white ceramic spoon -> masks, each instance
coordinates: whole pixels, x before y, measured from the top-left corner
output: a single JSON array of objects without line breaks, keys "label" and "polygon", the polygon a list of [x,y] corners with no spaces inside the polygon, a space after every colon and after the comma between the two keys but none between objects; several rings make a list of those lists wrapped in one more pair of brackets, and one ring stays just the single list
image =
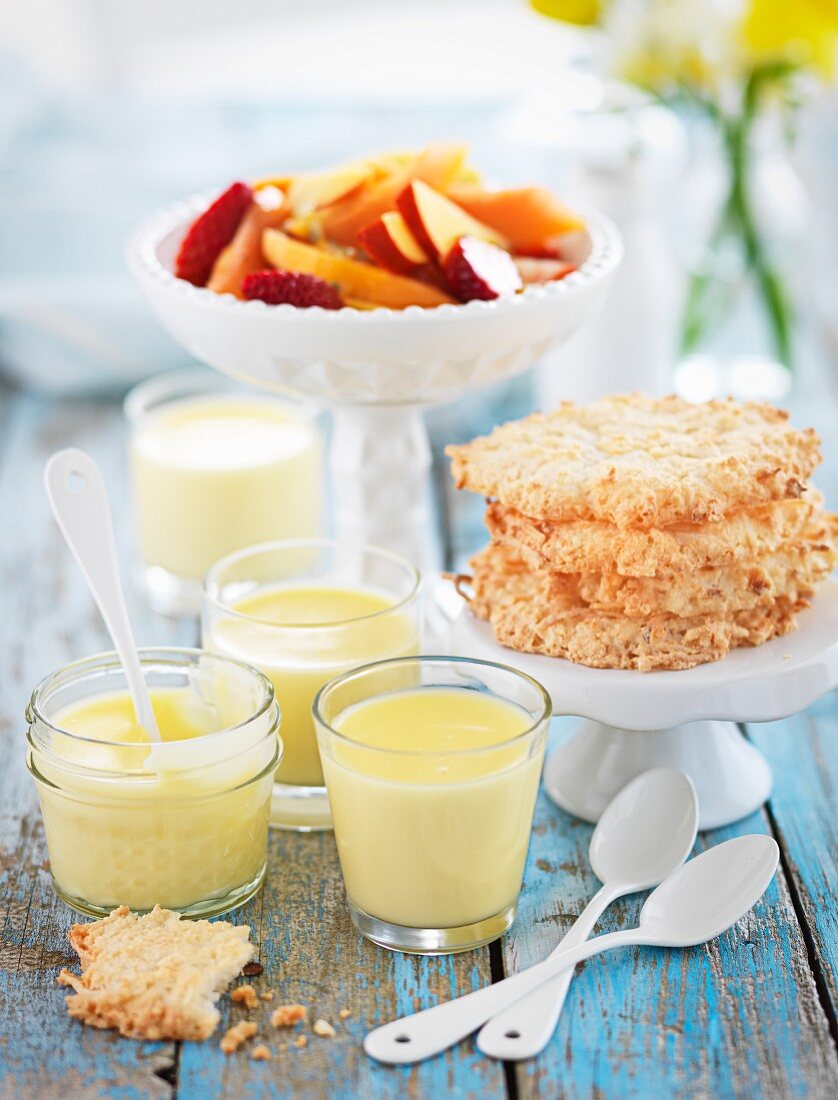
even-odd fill
[{"label": "white ceramic spoon", "polygon": [[54,453],[45,466],[44,483],[54,516],[72,553],[87,581],[95,601],[102,615],[122,665],[139,723],[157,743],[161,739],[130,624],[119,574],[108,497],[100,471],[91,457],[82,450],[71,448]]},{"label": "white ceramic spoon", "polygon": [[441,1052],[478,1028],[481,1024],[558,973],[610,948],[625,946],[685,947],[700,944],[721,934],[745,914],[759,900],[773,877],[780,854],[774,839],[757,834],[738,837],[709,849],[676,869],[648,898],[641,911],[639,927],[603,935],[558,953],[523,972],[475,992],[387,1024],[369,1033],[363,1042],[366,1053],[377,1060],[389,1064],[414,1063]]},{"label": "white ceramic spoon", "polygon": [[[586,941],[605,909],[617,898],[655,887],[687,859],[695,840],[698,822],[698,805],[693,782],[679,770],[663,767],[647,771],[628,783],[606,807],[592,835],[589,853],[592,867],[603,886],[589,902],[552,955]],[[476,1044],[483,1054],[500,1059],[523,1059],[537,1055],[547,1044],[554,1033],[574,971],[568,968],[487,1022],[480,1032]]]}]

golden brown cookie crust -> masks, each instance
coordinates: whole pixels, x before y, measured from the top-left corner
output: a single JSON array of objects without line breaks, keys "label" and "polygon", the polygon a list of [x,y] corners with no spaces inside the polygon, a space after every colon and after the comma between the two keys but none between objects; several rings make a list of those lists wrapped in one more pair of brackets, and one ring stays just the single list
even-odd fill
[{"label": "golden brown cookie crust", "polygon": [[726,513],[762,503],[796,498],[820,459],[819,440],[813,429],[795,430],[788,422],[788,413],[766,405],[718,400],[695,406],[675,396],[662,398],[635,394],[611,396],[582,407],[566,401],[549,414],[538,414],[497,427],[490,435],[447,448],[457,487],[472,490],[541,520],[602,520],[624,528],[653,528],[675,523],[717,523]]},{"label": "golden brown cookie crust", "polygon": [[[800,541],[786,546],[778,553],[753,562],[705,569],[682,575],[676,579],[629,578],[614,574],[562,574],[533,570],[543,576],[544,598],[570,602],[575,605],[637,619],[660,613],[685,617],[753,609],[793,592],[795,599],[808,599],[813,595],[816,585],[833,570],[838,559],[835,541]],[[471,565],[479,584],[488,575],[490,585],[501,575],[530,569],[513,550],[492,544],[473,558]]]},{"label": "golden brown cookie crust", "polygon": [[684,669],[720,659],[734,647],[757,645],[795,629],[794,613],[807,606],[803,588],[790,588],[786,594],[750,609],[684,617],[661,612],[634,619],[620,613],[590,608],[580,600],[577,577],[564,574],[534,573],[500,547],[491,545],[473,561],[471,612],[490,622],[499,643],[513,649],[565,658],[590,667],[645,671]]},{"label": "golden brown cookie crust", "polygon": [[71,926],[69,939],[83,966],[80,976],[62,969],[57,982],[72,987],[75,993],[66,999],[68,1014],[91,1026],[117,1029],[123,1036],[141,1039],[205,1039],[215,1031],[220,1018],[215,1002],[255,952],[249,941],[249,928],[224,922],[181,920],[178,913],[156,907],[152,912],[140,918],[123,905],[101,920]]},{"label": "golden brown cookie crust", "polygon": [[814,490],[808,489],[802,499],[779,502],[733,513],[714,524],[680,524],[659,528],[622,530],[607,522],[584,520],[562,523],[536,519],[498,503],[488,505],[485,519],[488,530],[494,539],[509,543],[533,568],[572,573],[614,572],[624,576],[645,577],[673,577],[693,570],[751,560],[777,550],[782,544],[799,537],[814,522],[822,523],[822,497]]}]

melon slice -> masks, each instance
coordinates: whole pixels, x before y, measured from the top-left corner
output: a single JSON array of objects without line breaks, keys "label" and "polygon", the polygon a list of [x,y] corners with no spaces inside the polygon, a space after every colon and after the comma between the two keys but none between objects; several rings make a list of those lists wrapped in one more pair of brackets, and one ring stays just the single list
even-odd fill
[{"label": "melon slice", "polygon": [[276,267],[295,272],[315,275],[336,286],[344,298],[358,299],[395,309],[401,309],[413,305],[428,307],[455,302],[452,298],[438,289],[417,280],[398,275],[336,253],[326,251],[292,238],[276,229],[267,229],[263,235],[262,249],[269,262]]},{"label": "melon slice", "polygon": [[585,229],[584,220],[557,200],[553,194],[545,188],[529,187],[496,191],[486,191],[480,188],[452,185],[447,192],[448,197],[469,214],[506,237],[513,252],[524,255],[554,255],[554,242],[555,237]]},{"label": "melon slice", "polygon": [[219,255],[214,264],[206,287],[219,294],[230,293],[242,299],[242,282],[246,276],[263,269],[267,266],[262,250],[262,234],[266,228],[281,226],[287,211],[283,209],[268,211],[257,204],[252,205],[244,216],[231,242]]}]

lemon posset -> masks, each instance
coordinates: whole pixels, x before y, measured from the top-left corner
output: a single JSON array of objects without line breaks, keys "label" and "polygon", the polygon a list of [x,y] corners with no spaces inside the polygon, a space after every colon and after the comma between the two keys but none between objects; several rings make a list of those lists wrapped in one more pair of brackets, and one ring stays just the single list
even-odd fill
[{"label": "lemon posset", "polygon": [[257,890],[264,877],[272,777],[280,754],[279,715],[270,683],[253,668],[194,650],[141,651],[141,658],[162,740],[154,743],[137,721],[116,655],[107,654],[69,665],[38,686],[30,701],[27,762],[38,791],[46,831],[51,871],[57,891],[74,908],[93,915],[104,915],[121,904],[143,912],[157,904],[190,915],[217,915],[243,902]]}]

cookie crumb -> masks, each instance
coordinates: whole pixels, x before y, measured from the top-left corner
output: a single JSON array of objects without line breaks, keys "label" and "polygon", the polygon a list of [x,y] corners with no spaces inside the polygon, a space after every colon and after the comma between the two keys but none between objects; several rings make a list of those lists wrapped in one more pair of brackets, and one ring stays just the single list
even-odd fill
[{"label": "cookie crumb", "polygon": [[271,1015],[270,1021],[275,1028],[292,1027],[307,1017],[307,1007],[297,1004],[280,1005]]},{"label": "cookie crumb", "polygon": [[300,1034],[295,1040],[293,1045],[296,1047],[301,1049],[306,1047],[308,1042],[307,1038],[304,1034]]},{"label": "cookie crumb", "polygon": [[312,1029],[314,1034],[322,1038],[333,1038],[337,1035],[334,1027],[324,1019],[317,1019],[313,1025]]},{"label": "cookie crumb", "polygon": [[342,1008],[339,1013],[339,1019],[344,1020],[351,1016],[351,1010],[347,1008]]},{"label": "cookie crumb", "polygon": [[263,966],[257,962],[248,962],[242,969],[241,974],[248,977],[258,976],[263,973]]},{"label": "cookie crumb", "polygon": [[264,1044],[258,1044],[253,1049],[250,1056],[252,1060],[263,1061],[267,1061],[272,1059],[272,1055],[270,1049]]},{"label": "cookie crumb", "polygon": [[274,992],[269,990],[264,992],[260,996],[262,1001],[269,1002],[274,999]]},{"label": "cookie crumb", "polygon": [[259,1001],[255,989],[250,984],[242,984],[231,991],[231,1000],[235,1002],[239,1002],[244,1004],[246,1008],[250,1009],[257,1008]]},{"label": "cookie crumb", "polygon": [[234,1052],[246,1041],[254,1036],[257,1030],[257,1024],[252,1021],[244,1020],[230,1027],[222,1038],[219,1045],[221,1050],[226,1054],[230,1054]]}]

